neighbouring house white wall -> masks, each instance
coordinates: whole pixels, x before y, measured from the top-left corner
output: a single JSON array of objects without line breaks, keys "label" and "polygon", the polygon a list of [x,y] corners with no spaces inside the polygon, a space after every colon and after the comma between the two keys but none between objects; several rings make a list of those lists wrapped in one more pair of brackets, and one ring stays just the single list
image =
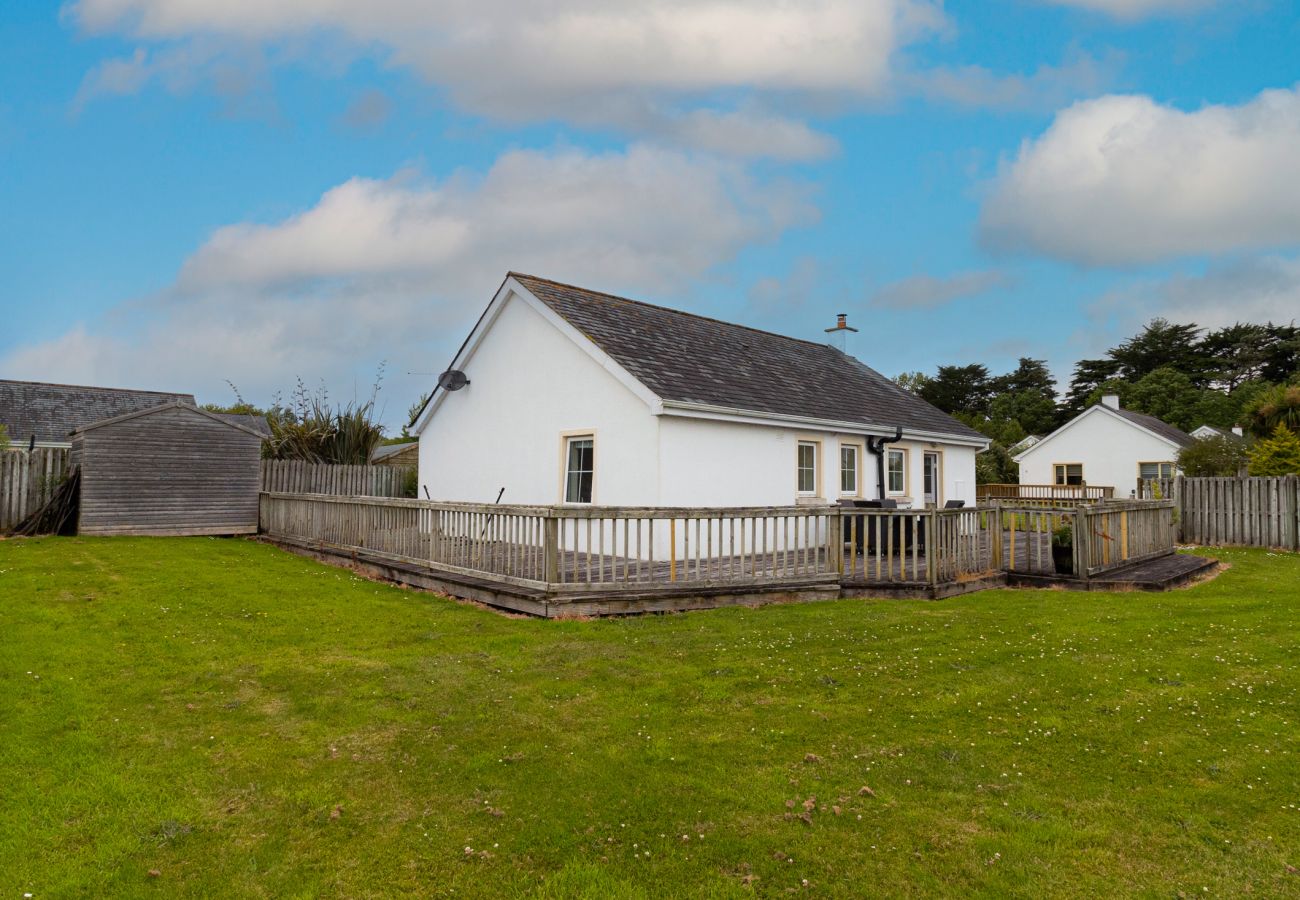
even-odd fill
[{"label": "neighbouring house white wall", "polygon": [[1021,484],[1054,484],[1054,463],[1082,463],[1084,479],[1088,485],[1114,487],[1116,497],[1127,497],[1136,488],[1139,462],[1173,462],[1178,452],[1173,445],[1118,417],[1093,407],[1055,434],[1035,445],[1022,455],[1019,462]]},{"label": "neighbouring house white wall", "polygon": [[658,421],[647,406],[526,303],[514,297],[508,300],[489,334],[463,368],[471,383],[462,390],[448,394],[419,437],[419,479],[434,500],[492,502],[504,485],[503,503],[548,505],[562,502],[563,432],[589,432],[595,435],[594,503],[602,505],[651,505],[658,494]]}]

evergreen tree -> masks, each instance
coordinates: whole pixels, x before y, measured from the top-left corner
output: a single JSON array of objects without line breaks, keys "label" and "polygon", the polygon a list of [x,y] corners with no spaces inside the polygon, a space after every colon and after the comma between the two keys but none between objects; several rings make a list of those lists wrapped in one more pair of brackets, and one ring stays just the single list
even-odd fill
[{"label": "evergreen tree", "polygon": [[1139,334],[1125,341],[1108,353],[1110,359],[1118,365],[1118,374],[1126,381],[1135,382],[1160,368],[1171,368],[1186,375],[1199,387],[1208,383],[1213,366],[1201,346],[1201,329],[1196,324],[1173,324],[1162,318],[1156,318],[1147,324]]},{"label": "evergreen tree", "polygon": [[1300,474],[1300,438],[1283,424],[1278,424],[1271,437],[1258,441],[1250,452],[1250,475],[1255,476],[1275,476]]},{"label": "evergreen tree", "polygon": [[1060,420],[1072,418],[1080,413],[1092,403],[1091,399],[1102,385],[1115,378],[1119,370],[1119,364],[1110,359],[1080,360],[1076,365],[1073,377],[1061,409]]},{"label": "evergreen tree", "polygon": [[983,412],[987,410],[992,391],[988,368],[977,363],[964,366],[940,366],[936,375],[920,387],[920,397],[945,412]]}]

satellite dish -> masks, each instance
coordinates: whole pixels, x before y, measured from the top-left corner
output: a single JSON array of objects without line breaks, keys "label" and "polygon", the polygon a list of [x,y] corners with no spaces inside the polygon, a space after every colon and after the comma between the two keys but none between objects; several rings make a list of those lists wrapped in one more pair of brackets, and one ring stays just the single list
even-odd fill
[{"label": "satellite dish", "polygon": [[450,369],[442,373],[438,378],[438,386],[443,389],[450,392],[457,391],[468,385],[471,382],[461,370]]}]

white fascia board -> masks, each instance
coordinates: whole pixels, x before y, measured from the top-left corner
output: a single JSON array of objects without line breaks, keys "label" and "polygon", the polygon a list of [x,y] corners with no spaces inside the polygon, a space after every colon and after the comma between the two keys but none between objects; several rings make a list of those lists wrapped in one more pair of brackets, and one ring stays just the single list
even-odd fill
[{"label": "white fascia board", "polygon": [[[706,404],[664,400],[662,414],[687,418],[694,418],[747,424],[772,425],[784,424],[793,427],[819,431],[841,432],[855,435],[894,436],[894,428],[837,420],[822,419],[717,406]],[[989,446],[990,440],[904,428],[904,439],[939,442],[985,449]]]},{"label": "white fascia board", "polygon": [[[465,369],[508,302],[513,298],[526,304],[545,320],[572,341],[595,361],[648,406],[653,415],[662,411],[662,400],[585,336],[536,297],[513,277],[507,277],[462,347],[450,364],[449,369]],[[448,393],[435,387],[433,396],[412,428],[418,438]]]}]

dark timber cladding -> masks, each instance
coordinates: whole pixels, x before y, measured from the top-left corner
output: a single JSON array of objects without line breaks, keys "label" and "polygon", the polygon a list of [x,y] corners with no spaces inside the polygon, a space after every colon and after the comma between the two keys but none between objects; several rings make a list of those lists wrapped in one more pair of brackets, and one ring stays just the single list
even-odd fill
[{"label": "dark timber cladding", "polygon": [[257,532],[261,436],[249,427],[183,403],[171,403],[96,423],[73,432],[71,464],[81,466],[79,533],[91,535],[206,535],[249,534]]}]

